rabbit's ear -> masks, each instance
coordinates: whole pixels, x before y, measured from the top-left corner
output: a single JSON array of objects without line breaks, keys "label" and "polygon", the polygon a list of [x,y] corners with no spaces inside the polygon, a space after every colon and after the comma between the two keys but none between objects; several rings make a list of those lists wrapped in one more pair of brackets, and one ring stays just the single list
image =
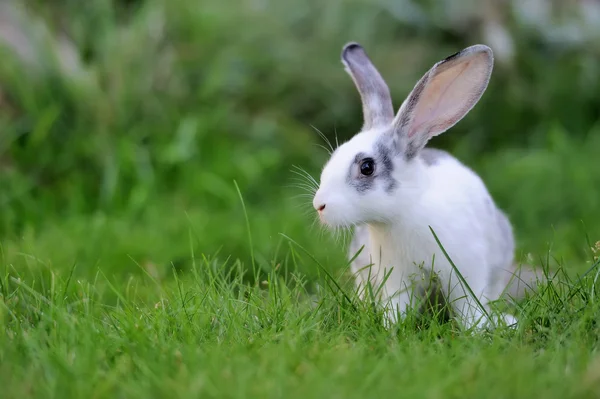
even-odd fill
[{"label": "rabbit's ear", "polygon": [[346,70],[352,78],[360,94],[362,102],[364,123],[363,130],[368,130],[375,127],[388,126],[394,120],[394,112],[389,89],[384,80],[367,55],[364,49],[358,44],[353,42],[345,45],[342,51],[341,58]]},{"label": "rabbit's ear", "polygon": [[396,134],[400,135],[405,147],[407,158],[412,158],[422,149],[430,138],[444,132],[453,126],[467,114],[479,100],[487,87],[493,67],[493,54],[491,49],[484,45],[473,45],[437,63],[422,77],[401,107],[394,121],[394,129]]}]

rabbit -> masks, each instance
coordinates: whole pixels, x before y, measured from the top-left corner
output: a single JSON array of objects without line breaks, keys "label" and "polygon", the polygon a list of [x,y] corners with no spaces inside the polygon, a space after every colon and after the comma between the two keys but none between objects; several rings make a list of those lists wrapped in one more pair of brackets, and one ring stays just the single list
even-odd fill
[{"label": "rabbit", "polygon": [[[381,295],[387,304],[385,318],[387,323],[396,323],[406,316],[415,293],[422,297],[426,287],[414,277],[426,270],[426,274],[438,276],[439,283],[434,289],[441,291],[450,303],[452,312],[466,328],[481,327],[501,320],[511,326],[518,320],[512,315],[503,313],[497,321],[492,316],[491,302],[500,298],[505,289],[520,295],[526,282],[520,286],[510,285],[509,277],[513,276],[515,243],[511,224],[505,213],[497,207],[482,179],[472,170],[446,151],[425,147],[430,139],[450,129],[468,113],[481,98],[488,85],[494,64],[493,52],[488,46],[479,44],[468,47],[436,63],[419,81],[395,114],[389,88],[361,45],[352,41],[343,47],[341,58],[346,71],[352,78],[361,98],[364,122],[361,131],[337,147],[322,170],[313,202],[321,223],[331,228],[356,227],[348,255],[352,259],[363,246],[363,250],[350,264],[364,298],[366,294],[365,285],[371,283],[374,291],[381,285]],[[470,293],[461,281],[435,239],[432,230],[470,288]]]}]

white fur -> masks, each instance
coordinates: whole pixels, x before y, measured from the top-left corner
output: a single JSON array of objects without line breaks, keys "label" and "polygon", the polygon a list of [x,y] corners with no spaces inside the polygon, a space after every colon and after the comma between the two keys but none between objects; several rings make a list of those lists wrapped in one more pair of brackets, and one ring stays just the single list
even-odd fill
[{"label": "white fur", "polygon": [[[433,164],[428,164],[418,155],[413,158],[397,154],[392,158],[393,164],[392,178],[398,185],[391,191],[386,186],[388,180],[378,176],[370,189],[360,193],[347,180],[358,178],[360,171],[353,163],[358,153],[377,154],[377,146],[386,143],[393,146],[393,137],[403,137],[394,125],[407,107],[406,100],[396,118],[387,126],[380,126],[359,133],[335,150],[322,172],[319,188],[312,202],[317,210],[326,205],[319,213],[322,222],[329,226],[358,226],[355,241],[366,246],[363,252],[351,265],[360,285],[364,285],[370,275],[374,290],[381,284],[387,272],[391,272],[383,285],[383,296],[393,305],[388,310],[388,321],[395,322],[397,313],[405,315],[413,293],[410,289],[412,276],[420,274],[420,266],[436,272],[440,278],[443,290],[456,312],[467,327],[480,326],[490,321],[465,289],[431,233],[432,228],[450,257],[487,313],[492,314],[489,302],[499,298],[505,286],[497,277],[498,270],[510,270],[513,263],[514,242],[510,224],[504,215],[496,206],[480,177],[452,156],[441,157]],[[439,121],[451,121],[435,132],[425,131],[431,136],[439,134],[454,124],[453,115],[464,116],[479,98],[470,90],[461,98],[461,86],[456,90],[457,102],[436,91],[436,86],[447,84],[443,77],[436,81],[435,69],[439,63],[423,78],[435,83],[425,87],[436,106],[447,104],[439,113],[424,100],[419,100],[420,114],[418,126],[411,128],[418,131],[420,125],[440,126]],[[468,59],[464,65],[475,65],[481,72],[482,93],[487,85],[483,61]],[[507,315],[503,318],[509,324],[516,322],[512,316]],[[460,56],[453,62],[462,67]],[[443,71],[454,72],[452,64]],[[465,50],[465,59],[473,54]],[[351,54],[344,59],[352,61]],[[350,249],[356,252],[357,244]],[[364,55],[360,62],[365,63]]]},{"label": "white fur", "polygon": [[[513,246],[512,239],[507,243],[498,243],[503,237],[499,220],[499,213],[481,178],[453,157],[441,158],[436,165],[427,166],[420,158],[409,164],[396,159],[393,177],[400,182],[400,186],[393,196],[383,195],[381,188],[361,199],[348,184],[340,186],[336,183],[343,179],[350,158],[376,140],[378,132],[363,132],[338,148],[322,173],[321,187],[314,198],[314,204],[328,204],[321,214],[322,222],[332,226],[347,226],[365,223],[369,233],[364,252],[352,263],[352,271],[360,276],[360,282],[366,283],[369,273],[374,287],[378,287],[387,273],[392,270],[384,286],[384,295],[391,300],[390,317],[395,322],[396,306],[402,314],[411,300],[410,292],[397,293],[410,285],[409,280],[412,275],[419,274],[419,264],[438,273],[445,291],[457,312],[463,315],[465,324],[470,327],[484,315],[477,305],[461,287],[458,277],[441,250],[429,228],[433,229],[444,248],[475,294],[484,304],[499,297],[504,287],[493,280],[495,268],[510,269],[513,259],[511,252],[502,252],[506,245]],[[373,264],[371,270],[364,267]]]}]

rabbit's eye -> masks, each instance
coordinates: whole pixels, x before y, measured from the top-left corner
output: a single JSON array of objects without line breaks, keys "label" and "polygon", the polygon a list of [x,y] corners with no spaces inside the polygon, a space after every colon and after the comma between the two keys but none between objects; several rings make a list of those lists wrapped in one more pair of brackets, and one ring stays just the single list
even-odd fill
[{"label": "rabbit's eye", "polygon": [[360,171],[362,175],[369,176],[373,174],[375,165],[374,160],[371,158],[366,158],[361,161],[360,166]]}]

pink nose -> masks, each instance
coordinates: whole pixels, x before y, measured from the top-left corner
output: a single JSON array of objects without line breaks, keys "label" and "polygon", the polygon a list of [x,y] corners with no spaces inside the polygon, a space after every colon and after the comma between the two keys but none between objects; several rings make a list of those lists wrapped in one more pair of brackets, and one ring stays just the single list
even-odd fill
[{"label": "pink nose", "polygon": [[323,204],[321,205],[316,209],[320,212],[323,211],[325,209],[326,205],[327,204]]}]

